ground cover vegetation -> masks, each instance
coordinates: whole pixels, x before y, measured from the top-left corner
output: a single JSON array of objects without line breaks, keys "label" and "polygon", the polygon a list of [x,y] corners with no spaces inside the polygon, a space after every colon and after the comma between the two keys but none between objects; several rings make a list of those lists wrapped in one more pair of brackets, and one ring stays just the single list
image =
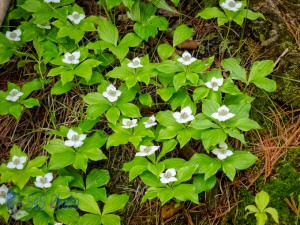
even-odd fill
[{"label": "ground cover vegetation", "polygon": [[[256,56],[253,40],[257,29],[268,20],[267,15],[252,7],[249,1],[223,0],[219,1],[111,0],[90,1],[78,0],[17,0],[12,2],[0,33],[0,61],[2,77],[0,95],[1,159],[0,214],[2,223],[43,225],[52,224],[88,225],[155,224],[297,224],[299,216],[299,152],[300,122],[299,109],[294,109],[296,104],[282,103],[276,91],[278,79],[278,67],[288,51],[283,51],[277,58]],[[294,39],[289,45],[299,47],[298,35],[292,35]],[[252,28],[254,37],[246,36]],[[287,77],[288,82],[300,80]],[[291,25],[288,30],[294,34]]]}]

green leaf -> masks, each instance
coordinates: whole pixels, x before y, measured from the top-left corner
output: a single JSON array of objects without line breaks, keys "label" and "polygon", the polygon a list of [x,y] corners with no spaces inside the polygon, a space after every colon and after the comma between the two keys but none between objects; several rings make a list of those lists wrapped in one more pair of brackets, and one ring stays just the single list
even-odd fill
[{"label": "green leaf", "polygon": [[91,189],[86,189],[84,192],[84,193],[92,195],[95,199],[97,201],[102,201],[104,204],[107,200],[107,198],[106,189],[104,188],[89,188]]},{"label": "green leaf", "polygon": [[133,118],[142,116],[140,114],[139,108],[134,104],[130,103],[121,103],[123,104],[118,104],[117,106],[120,110],[122,114],[123,115],[129,117],[133,117]]},{"label": "green leaf", "polygon": [[179,140],[180,146],[181,148],[189,142],[191,138],[191,134],[190,129],[186,128],[188,129],[183,129],[178,131],[177,138],[178,142]]},{"label": "green leaf", "polygon": [[178,181],[175,183],[180,183],[190,180],[192,177],[197,168],[197,166],[186,166],[181,168],[177,171],[177,172],[176,176]]},{"label": "green leaf", "polygon": [[[159,179],[152,173],[148,171],[146,171],[140,175],[141,180],[147,185],[150,186],[155,187],[159,187],[163,186]],[[167,169],[167,166],[166,167]]]},{"label": "green leaf", "polygon": [[100,215],[90,214],[85,214],[81,217],[80,217],[79,221],[79,225],[99,225],[103,224],[101,222],[101,217]]},{"label": "green leaf", "polygon": [[242,67],[241,67],[239,63],[236,59],[230,58],[228,59],[226,59],[222,60],[222,67],[227,70],[230,71],[230,75],[232,79],[239,80],[240,80],[245,83],[247,83],[246,70]]},{"label": "green leaf", "polygon": [[172,112],[170,111],[162,111],[158,112],[156,116],[156,121],[157,119],[158,123],[166,127],[176,127],[178,124],[174,118]]},{"label": "green leaf", "polygon": [[22,113],[23,109],[23,107],[19,104],[15,104],[9,107],[9,113],[14,116],[17,120],[19,119]]},{"label": "green leaf", "polygon": [[78,207],[83,211],[88,212],[99,215],[101,215],[99,207],[97,203],[93,197],[94,196],[92,196],[88,194],[76,193],[72,193],[73,197],[78,199],[78,203],[79,203]]},{"label": "green leaf", "polygon": [[126,34],[120,42],[119,45],[127,46],[128,47],[134,47],[139,46],[142,40],[140,37],[133,33],[129,33],[127,34]]},{"label": "green leaf", "polygon": [[273,71],[274,67],[274,62],[271,60],[265,60],[261,61],[258,61],[254,62],[253,66],[251,68],[248,80],[249,84],[257,79],[262,78],[268,75]]},{"label": "green leaf", "polygon": [[206,129],[208,130],[203,130],[201,134],[201,138],[203,142],[204,148],[207,149],[212,146],[214,146],[225,141],[227,137],[227,135],[224,131],[223,129]]},{"label": "green leaf", "polygon": [[194,128],[198,130],[203,130],[211,128],[218,128],[216,129],[221,128],[218,125],[209,120],[202,114],[198,114],[194,117],[196,118],[189,124],[189,128],[190,127]]},{"label": "green leaf", "polygon": [[139,97],[139,101],[140,101],[142,105],[151,106],[152,106],[153,102],[151,95],[148,93],[143,93],[145,94],[141,94]]},{"label": "green leaf", "polygon": [[274,221],[278,224],[279,224],[278,213],[276,209],[271,207],[269,207],[264,210],[265,213],[269,213],[272,217]]},{"label": "green leaf", "polygon": [[36,167],[40,167],[45,163],[48,158],[47,156],[40,156],[36,157],[28,162],[27,167],[26,165],[26,170],[32,168]]},{"label": "green leaf", "polygon": [[174,196],[174,192],[173,188],[162,188],[157,191],[157,196],[160,200],[162,205],[163,205],[173,198]]},{"label": "green leaf", "polygon": [[258,12],[254,12],[249,9],[247,9],[243,11],[244,15],[244,17],[245,17],[251,20],[255,20],[259,18],[265,19],[264,15]]},{"label": "green leaf", "polygon": [[261,128],[258,123],[253,120],[246,118],[242,118],[237,121],[231,126],[236,127],[239,129],[243,131],[249,131],[251,129],[259,129]]},{"label": "green leaf", "polygon": [[66,152],[64,153],[56,153],[51,156],[49,164],[49,169],[51,170],[55,170],[60,169],[72,164],[73,163],[75,159],[75,155],[74,152]]},{"label": "green leaf", "polygon": [[76,223],[79,219],[79,213],[75,210],[77,209],[71,208],[63,208],[55,211],[55,213],[57,220],[65,224],[74,223]]},{"label": "green leaf", "polygon": [[262,78],[258,78],[253,81],[252,82],[258,87],[266,91],[271,92],[275,92],[276,90],[276,82],[273,80],[263,77]]},{"label": "green leaf", "polygon": [[81,169],[85,174],[86,172],[86,171],[88,163],[88,157],[84,154],[80,152],[76,152],[75,155],[74,161],[73,163],[73,167],[76,169]]},{"label": "green leaf", "polygon": [[222,169],[223,171],[231,181],[233,181],[236,174],[236,171],[233,165],[229,164],[231,163],[222,162]]},{"label": "green leaf", "polygon": [[105,205],[104,204],[102,215],[105,215],[116,211],[123,208],[125,206],[129,199],[129,196],[125,194],[119,195],[114,194],[109,196]]},{"label": "green leaf", "polygon": [[43,86],[42,82],[38,79],[33,79],[32,81],[28,82],[25,84],[23,86],[21,90],[24,94],[21,97],[21,99],[24,99],[28,97],[33,91],[40,90]]},{"label": "green leaf", "polygon": [[198,88],[196,88],[193,92],[193,100],[196,102],[198,102],[203,99],[208,95],[209,91],[209,89],[208,88],[200,87]]},{"label": "green leaf", "polygon": [[176,146],[178,142],[176,140],[172,139],[170,140],[169,140],[163,143],[162,149],[161,150],[158,156],[157,157],[157,161],[158,161],[165,155],[169,152],[173,150],[174,150],[174,149]]},{"label": "green leaf", "polygon": [[40,106],[40,104],[38,100],[39,99],[32,98],[28,98],[30,99],[22,100],[19,102],[22,104],[27,108],[33,108],[35,106]]},{"label": "green leaf", "polygon": [[59,80],[59,82],[58,80],[52,88],[51,91],[52,96],[53,95],[59,95],[63,94],[67,92],[73,88],[74,84],[73,82],[68,82],[64,85],[63,85],[61,80]]},{"label": "green leaf", "polygon": [[99,25],[98,28],[98,32],[101,39],[116,46],[119,38],[119,34],[117,29],[116,26],[109,21],[108,20],[100,19]]},{"label": "green leaf", "polygon": [[210,118],[213,113],[217,112],[218,108],[219,108],[219,104],[214,101],[205,99],[201,102],[203,103],[202,108],[203,113]]},{"label": "green leaf", "polygon": [[110,179],[109,172],[106,170],[97,169],[93,169],[88,175],[86,179],[86,189],[97,188],[101,186],[103,186],[108,183],[109,179]]},{"label": "green leaf", "polygon": [[64,143],[64,141],[58,139],[54,139],[50,141],[49,144],[44,146],[44,150],[45,149],[51,154],[63,153],[68,152],[72,152],[70,153],[74,152],[74,149],[71,147],[66,146]]},{"label": "green leaf", "polygon": [[157,52],[159,56],[162,60],[166,60],[168,58],[172,56],[176,49],[173,47],[167,44],[160,44],[157,49]]},{"label": "green leaf", "polygon": [[180,44],[189,38],[193,35],[193,28],[190,28],[186,25],[184,24],[177,27],[174,32],[173,39],[173,47],[174,47]]},{"label": "green leaf", "polygon": [[107,147],[108,148],[112,146],[117,146],[127,144],[129,140],[130,135],[126,133],[115,133],[113,134],[108,137],[107,144],[106,143]]},{"label": "green leaf", "polygon": [[203,174],[199,174],[201,175],[197,175],[194,179],[193,177],[193,185],[195,186],[195,190],[197,193],[201,193],[201,192],[210,190],[215,186],[216,182],[216,178],[215,176],[211,176],[211,177],[205,180]]},{"label": "green leaf", "polygon": [[266,213],[262,212],[263,213],[255,213],[256,218],[257,222],[256,224],[259,225],[265,225],[265,223],[267,220],[268,219]]},{"label": "green leaf", "polygon": [[254,213],[258,212],[259,213],[260,212],[256,206],[252,205],[247,205],[245,208],[245,210],[249,210],[251,212],[249,213]]},{"label": "green leaf", "polygon": [[103,225],[120,225],[121,223],[120,217],[116,215],[112,214],[108,214],[110,215],[102,215],[101,217],[101,221]]},{"label": "green leaf", "polygon": [[174,198],[175,198],[181,201],[187,201],[189,200],[196,204],[199,204],[198,194],[195,190],[195,187],[191,184],[181,184],[173,188],[174,192]]},{"label": "green leaf", "polygon": [[249,152],[245,151],[235,151],[231,156],[223,160],[223,162],[227,162],[231,164],[237,169],[241,170],[246,169],[250,167],[256,162],[257,158],[257,157]]},{"label": "green leaf", "polygon": [[195,165],[198,165],[197,172],[200,173],[204,173],[205,175],[204,180],[206,180],[212,176],[217,173],[217,172],[221,167],[221,163],[217,159],[209,157],[208,155],[202,154],[195,154],[189,161]]},{"label": "green leaf", "polygon": [[174,76],[173,80],[173,84],[174,86],[176,91],[178,91],[180,87],[184,86],[186,83],[186,76],[184,72],[180,73],[179,73]]},{"label": "green leaf", "polygon": [[108,10],[111,10],[112,8],[121,4],[121,0],[106,0],[106,5],[107,3]]},{"label": "green leaf", "polygon": [[119,118],[120,114],[120,110],[117,107],[113,106],[115,107],[111,107],[106,113],[106,117],[108,121],[114,124],[116,124],[116,123]]},{"label": "green leaf", "polygon": [[227,18],[225,14],[216,7],[206,7],[204,10],[197,14],[197,16],[199,16],[203,18],[204,19],[210,19],[219,17],[222,18]]},{"label": "green leaf", "polygon": [[149,168],[148,167],[147,165],[137,165],[135,166],[134,166],[130,169],[129,174],[129,181],[131,181],[135,178],[140,175]]},{"label": "green leaf", "polygon": [[269,197],[268,193],[262,190],[261,192],[260,190],[260,192],[256,194],[255,198],[255,202],[257,206],[261,213],[262,212],[263,212],[269,203]]}]

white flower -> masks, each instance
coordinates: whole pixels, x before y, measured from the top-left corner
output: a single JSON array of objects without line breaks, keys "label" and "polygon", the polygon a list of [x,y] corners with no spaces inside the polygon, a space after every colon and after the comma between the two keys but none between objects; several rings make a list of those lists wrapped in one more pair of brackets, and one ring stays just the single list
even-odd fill
[{"label": "white flower", "polygon": [[182,54],[182,56],[183,57],[176,59],[184,65],[189,65],[195,61],[196,61],[196,58],[192,57],[190,53],[186,51]]},{"label": "white flower", "polygon": [[55,224],[53,225],[63,225],[63,223],[55,222]]},{"label": "white flower", "polygon": [[67,16],[67,18],[75,24],[79,24],[81,21],[82,20],[86,17],[84,14],[79,14],[78,12],[74,11],[72,14]]},{"label": "white flower", "polygon": [[157,125],[156,119],[154,115],[153,115],[150,117],[149,118],[146,122],[143,122],[143,123],[145,127],[145,128],[149,128],[153,126]]},{"label": "white flower", "polygon": [[122,119],[122,123],[123,125],[122,127],[127,129],[132,128],[138,125],[137,123],[137,119]]},{"label": "white flower", "polygon": [[205,85],[209,88],[215,90],[213,91],[218,91],[219,87],[223,85],[223,78],[219,78],[213,77],[210,81],[205,83]]},{"label": "white flower", "polygon": [[177,178],[175,177],[176,175],[176,170],[173,168],[169,168],[171,169],[168,169],[163,173],[160,174],[160,179],[161,183],[165,183],[164,184],[172,182],[177,181]]},{"label": "white flower", "polygon": [[176,122],[180,123],[184,123],[194,120],[194,116],[192,115],[192,111],[190,107],[188,106],[184,108],[180,111],[182,112],[174,112],[173,115],[174,119],[175,117]]},{"label": "white flower", "polygon": [[16,102],[24,93],[21,92],[16,89],[12,89],[9,94],[10,95],[7,95],[5,99],[9,101]]},{"label": "white flower", "polygon": [[45,3],[60,3],[60,0],[44,0]]},{"label": "white flower", "polygon": [[76,52],[70,53],[68,52],[64,54],[64,58],[61,60],[65,63],[70,64],[77,64],[79,63],[80,53],[79,51],[74,51]]},{"label": "white flower", "polygon": [[229,112],[229,108],[228,108],[224,105],[223,105],[217,109],[219,110],[211,115],[211,116],[219,121],[225,121],[234,117],[236,115],[234,114]]},{"label": "white flower", "polygon": [[128,63],[127,66],[131,68],[134,68],[143,67],[143,65],[141,65],[141,62],[139,58],[137,57],[133,59],[132,62]]},{"label": "white flower", "polygon": [[14,155],[12,158],[12,161],[7,164],[7,167],[12,169],[15,168],[21,170],[22,168],[23,170],[24,164],[26,161],[26,157],[24,156],[19,157]]},{"label": "white flower", "polygon": [[51,29],[51,26],[49,22],[41,24],[36,24],[37,27],[44,29]]},{"label": "white flower", "polygon": [[242,7],[242,2],[235,2],[235,0],[226,0],[225,2],[221,3],[221,6],[226,9],[232,11],[236,12],[237,11]]},{"label": "white flower", "polygon": [[219,144],[219,148],[216,148],[213,150],[212,151],[213,154],[217,155],[217,157],[221,160],[222,160],[228,157],[229,156],[230,156],[234,153],[230,150],[228,150],[228,147],[226,143],[224,142]]},{"label": "white flower", "polygon": [[136,156],[147,156],[152,154],[159,149],[160,146],[147,146],[141,145],[140,148],[140,152],[136,153]]},{"label": "white flower", "polygon": [[0,205],[2,205],[7,202],[7,197],[8,189],[6,185],[4,183],[0,188]]},{"label": "white flower", "polygon": [[117,88],[113,85],[111,83],[106,89],[106,91],[102,93],[103,96],[108,99],[109,102],[113,102],[117,101],[118,97],[121,95],[121,91],[115,89]]},{"label": "white flower", "polygon": [[20,37],[22,33],[20,29],[18,29],[11,31],[7,31],[6,34],[6,38],[12,41],[20,41],[21,39]]},{"label": "white flower", "polygon": [[47,173],[46,175],[42,176],[37,176],[36,178],[36,182],[34,182],[35,186],[41,188],[47,188],[51,187],[52,184],[51,183],[52,179],[53,181],[53,177],[52,173]]},{"label": "white flower", "polygon": [[76,132],[71,129],[70,128],[67,134],[67,138],[70,140],[67,140],[64,142],[66,146],[72,147],[73,145],[76,148],[82,146],[83,142],[83,141],[86,137],[86,134],[80,134],[80,135]]}]

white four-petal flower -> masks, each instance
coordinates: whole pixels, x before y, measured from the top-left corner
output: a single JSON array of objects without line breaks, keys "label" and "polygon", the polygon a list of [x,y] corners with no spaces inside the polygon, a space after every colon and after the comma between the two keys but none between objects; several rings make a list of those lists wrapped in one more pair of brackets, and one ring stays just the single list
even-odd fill
[{"label": "white four-petal flower", "polygon": [[137,119],[122,119],[122,123],[123,125],[122,127],[126,129],[132,128],[138,125],[137,123]]},{"label": "white four-petal flower", "polygon": [[131,62],[126,65],[131,68],[135,68],[142,67],[144,66],[142,65],[140,59],[137,57],[133,59],[132,62]]},{"label": "white four-petal flower", "polygon": [[7,31],[6,34],[6,38],[12,41],[20,41],[21,39],[20,37],[22,33],[20,29],[18,29],[11,31]]},{"label": "white four-petal flower", "polygon": [[140,151],[141,152],[137,152],[136,155],[137,156],[147,156],[152,154],[159,149],[160,146],[147,146],[141,145],[139,149]]},{"label": "white four-petal flower", "polygon": [[79,51],[74,51],[76,52],[70,53],[68,52],[64,54],[64,58],[61,60],[65,63],[70,64],[77,64],[79,63],[80,53]]},{"label": "white four-petal flower", "polygon": [[82,146],[83,144],[83,140],[85,140],[86,136],[86,134],[80,134],[80,135],[76,132],[71,129],[70,128],[67,134],[67,138],[69,139],[64,142],[66,146],[72,147],[73,145],[76,148]]},{"label": "white four-petal flower", "polygon": [[72,14],[67,16],[67,18],[75,24],[79,24],[81,21],[82,20],[86,17],[84,14],[81,14],[75,11],[72,13]]},{"label": "white four-petal flower", "polygon": [[14,155],[12,158],[12,161],[7,164],[7,167],[12,169],[15,168],[21,170],[22,168],[23,170],[24,164],[26,161],[26,157],[24,156],[19,157]]},{"label": "white four-petal flower", "polygon": [[53,177],[52,173],[48,173],[43,176],[38,176],[36,177],[36,181],[34,183],[36,187],[43,188],[47,188],[51,187],[52,184],[51,183],[52,179],[53,181]]},{"label": "white four-petal flower", "polygon": [[237,11],[242,7],[242,2],[235,2],[235,0],[226,0],[225,2],[221,3],[221,6],[226,9],[232,11],[236,12]]},{"label": "white four-petal flower", "polygon": [[174,119],[175,117],[176,122],[181,123],[186,123],[195,119],[196,118],[192,115],[192,111],[190,107],[188,106],[184,108],[180,111],[182,112],[174,112],[173,115]]},{"label": "white four-petal flower", "polygon": [[219,144],[219,148],[216,148],[213,150],[212,151],[213,154],[217,155],[217,157],[221,160],[222,160],[228,157],[229,155],[230,157],[233,153],[230,149],[229,151],[227,144],[224,142],[223,142]]},{"label": "white four-petal flower", "polygon": [[60,0],[44,0],[45,3],[60,3]]},{"label": "white four-petal flower", "polygon": [[176,59],[184,65],[189,65],[195,61],[196,61],[196,58],[192,57],[190,53],[186,51],[182,54],[182,56],[183,57]]},{"label": "white four-petal flower", "polygon": [[0,205],[2,205],[7,202],[7,197],[8,189],[6,185],[4,183],[0,188]]},{"label": "white four-petal flower", "polygon": [[153,115],[150,117],[149,118],[146,122],[143,122],[143,123],[145,127],[145,128],[149,128],[153,126],[157,125],[156,119],[154,115]]},{"label": "white four-petal flower", "polygon": [[21,92],[16,89],[12,89],[8,95],[7,95],[5,99],[9,101],[16,102],[24,93]]},{"label": "white four-petal flower", "polygon": [[218,108],[217,112],[213,113],[211,116],[219,121],[225,121],[234,117],[236,115],[234,114],[229,112],[229,108],[224,105],[222,105],[222,106]]},{"label": "white four-petal flower", "polygon": [[108,99],[109,102],[113,102],[117,101],[118,97],[121,95],[121,91],[117,90],[115,86],[111,84],[106,88],[106,91],[102,93],[103,96]]},{"label": "white four-petal flower", "polygon": [[164,184],[172,182],[177,181],[177,178],[175,177],[176,175],[176,170],[173,168],[169,168],[171,169],[168,169],[163,173],[160,174],[160,179],[161,183],[165,183]]},{"label": "white four-petal flower", "polygon": [[218,91],[219,87],[223,85],[223,78],[218,78],[214,77],[209,81],[204,84],[209,88],[214,90],[212,91]]},{"label": "white four-petal flower", "polygon": [[37,27],[44,29],[51,29],[51,26],[49,22],[42,24],[36,24]]}]

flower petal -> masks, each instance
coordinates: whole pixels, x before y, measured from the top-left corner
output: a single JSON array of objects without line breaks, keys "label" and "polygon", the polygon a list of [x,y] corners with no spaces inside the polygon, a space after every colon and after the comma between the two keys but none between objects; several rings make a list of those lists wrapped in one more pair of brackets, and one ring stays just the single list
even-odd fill
[{"label": "flower petal", "polygon": [[64,143],[66,146],[71,147],[75,145],[75,142],[72,140],[66,140]]},{"label": "flower petal", "polygon": [[71,138],[75,135],[77,135],[79,134],[71,129],[70,128],[67,134],[67,138],[69,139],[73,139]]},{"label": "flower petal", "polygon": [[53,174],[52,173],[48,173],[43,176],[46,177],[48,182],[51,182],[53,179]]},{"label": "flower petal", "polygon": [[171,169],[167,169],[165,173],[171,173],[172,176],[175,176],[176,174],[176,170],[173,168],[169,168]]},{"label": "flower petal", "polygon": [[25,163],[27,158],[25,156],[22,156],[19,158],[20,162],[21,163]]},{"label": "flower petal", "polygon": [[7,167],[8,168],[12,169],[16,168],[16,165],[12,162],[8,162]]}]

